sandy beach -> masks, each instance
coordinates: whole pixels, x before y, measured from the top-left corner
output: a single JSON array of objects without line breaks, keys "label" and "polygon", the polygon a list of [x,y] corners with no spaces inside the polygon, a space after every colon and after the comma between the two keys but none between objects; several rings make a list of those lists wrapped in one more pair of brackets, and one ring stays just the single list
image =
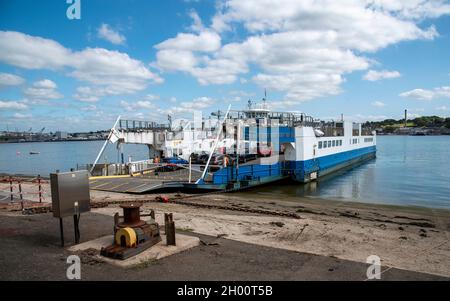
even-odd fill
[{"label": "sandy beach", "polygon": [[[364,263],[369,255],[379,255],[383,267],[402,269],[450,277],[450,211],[415,207],[388,206],[347,202],[339,202],[320,199],[284,197],[277,199],[261,196],[257,198],[234,193],[200,195],[166,194],[132,195],[91,190],[91,196],[93,207],[92,212],[110,216],[119,211],[118,203],[125,201],[133,201],[144,202],[143,211],[155,210],[157,221],[163,225],[163,212],[173,212],[177,229],[207,235],[264,246],[314,254]],[[2,214],[12,214],[21,208],[18,203],[12,205],[2,201]],[[27,193],[36,191],[36,184],[22,183],[23,192]],[[47,182],[43,186],[45,203],[51,201],[49,186]],[[5,192],[9,187],[7,183],[0,183],[1,196],[6,196]],[[27,194],[26,199],[37,202],[38,194]],[[170,202],[162,202],[159,196],[166,196]],[[25,202],[26,207],[33,204]]]}]

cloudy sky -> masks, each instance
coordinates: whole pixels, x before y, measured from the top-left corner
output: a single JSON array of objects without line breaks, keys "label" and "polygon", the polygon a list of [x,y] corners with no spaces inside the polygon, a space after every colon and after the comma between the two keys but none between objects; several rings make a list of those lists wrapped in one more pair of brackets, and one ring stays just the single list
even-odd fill
[{"label": "cloudy sky", "polygon": [[249,98],[258,102],[267,90],[269,105],[275,110],[302,111],[315,117],[329,119],[343,115],[356,120],[372,120],[401,117],[405,108],[409,110],[411,117],[425,115],[450,116],[450,5],[449,1],[399,0],[277,0],[210,0],[159,1],[137,0],[81,0],[81,19],[69,19],[65,13],[69,5],[64,0],[32,1],[0,0],[0,128],[39,129],[44,126],[49,130],[92,130],[109,128],[119,113],[125,118],[166,122],[168,113],[178,118],[188,116],[196,109],[206,113],[232,105],[232,109],[244,109]]}]

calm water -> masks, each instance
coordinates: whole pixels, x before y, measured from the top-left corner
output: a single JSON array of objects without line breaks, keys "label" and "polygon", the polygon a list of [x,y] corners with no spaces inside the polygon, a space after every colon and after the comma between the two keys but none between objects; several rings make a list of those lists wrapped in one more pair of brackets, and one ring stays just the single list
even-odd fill
[{"label": "calm water", "polygon": [[372,203],[403,205],[409,205],[450,209],[450,136],[378,136],[377,141],[377,158],[356,167],[328,176],[315,183],[303,185],[299,184],[284,184],[263,187],[257,190],[254,189],[245,193],[254,194],[280,196],[303,196],[345,201],[352,201]]},{"label": "calm water", "polygon": [[[31,175],[38,175],[47,176],[56,170],[64,171],[68,171],[72,168],[76,168],[77,164],[84,164],[93,163],[104,142],[105,141],[74,141],[72,142],[54,142],[14,143],[0,144],[0,173],[7,173]],[[126,144],[123,149],[125,162],[128,162],[128,156],[132,156],[132,161],[148,159],[148,149],[146,145]],[[99,163],[110,162],[117,162],[118,154],[116,146],[109,143]],[[40,154],[34,155],[29,154],[30,151],[40,152]]]},{"label": "calm water", "polygon": [[[450,209],[450,136],[379,136],[377,144],[377,159],[327,177],[315,183],[305,185],[297,183],[271,185],[248,191],[242,194],[285,196],[313,197],[337,200],[388,204],[413,205]],[[65,172],[78,164],[84,164],[93,162],[103,142],[99,141],[84,142],[23,143],[5,144],[0,144],[0,173],[7,173],[36,174],[47,175],[57,169]],[[148,153],[148,147],[141,145],[124,145],[125,161],[130,154],[133,160],[147,159]],[[109,145],[103,157],[99,162],[115,162],[117,158],[117,151],[114,145]],[[40,155],[29,155],[29,151],[39,151]]]}]

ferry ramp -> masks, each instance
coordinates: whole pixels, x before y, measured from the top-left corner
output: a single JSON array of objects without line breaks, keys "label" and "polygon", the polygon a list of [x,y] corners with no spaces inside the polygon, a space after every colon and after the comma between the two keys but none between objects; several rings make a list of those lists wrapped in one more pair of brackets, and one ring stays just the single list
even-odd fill
[{"label": "ferry ramp", "polygon": [[[183,183],[188,183],[189,179],[189,171],[184,169],[167,172],[154,173],[140,176],[116,176],[94,177],[90,179],[90,188],[93,190],[127,193],[134,193],[138,194],[151,192],[157,190],[175,188],[184,188]],[[201,175],[201,173],[197,171],[192,171],[191,182],[195,182]]]}]

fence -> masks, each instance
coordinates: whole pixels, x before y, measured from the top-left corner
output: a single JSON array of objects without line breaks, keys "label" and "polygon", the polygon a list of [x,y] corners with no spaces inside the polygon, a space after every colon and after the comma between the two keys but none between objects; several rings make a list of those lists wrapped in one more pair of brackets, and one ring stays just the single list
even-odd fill
[{"label": "fence", "polygon": [[[31,179],[25,178],[11,177],[13,176],[4,177],[0,180],[3,182],[9,183],[9,188],[0,190],[1,191],[7,192],[7,196],[4,197],[0,196],[1,200],[3,201],[9,198],[11,203],[15,202],[15,196],[18,197],[21,204],[21,209],[24,210],[24,195],[38,195],[39,203],[41,203],[45,198],[45,192],[42,185],[48,183],[48,181],[43,179],[42,179],[40,175],[36,177]],[[31,191],[25,192],[22,188],[22,184],[23,182],[31,183],[35,184],[36,188],[36,192]]]}]

